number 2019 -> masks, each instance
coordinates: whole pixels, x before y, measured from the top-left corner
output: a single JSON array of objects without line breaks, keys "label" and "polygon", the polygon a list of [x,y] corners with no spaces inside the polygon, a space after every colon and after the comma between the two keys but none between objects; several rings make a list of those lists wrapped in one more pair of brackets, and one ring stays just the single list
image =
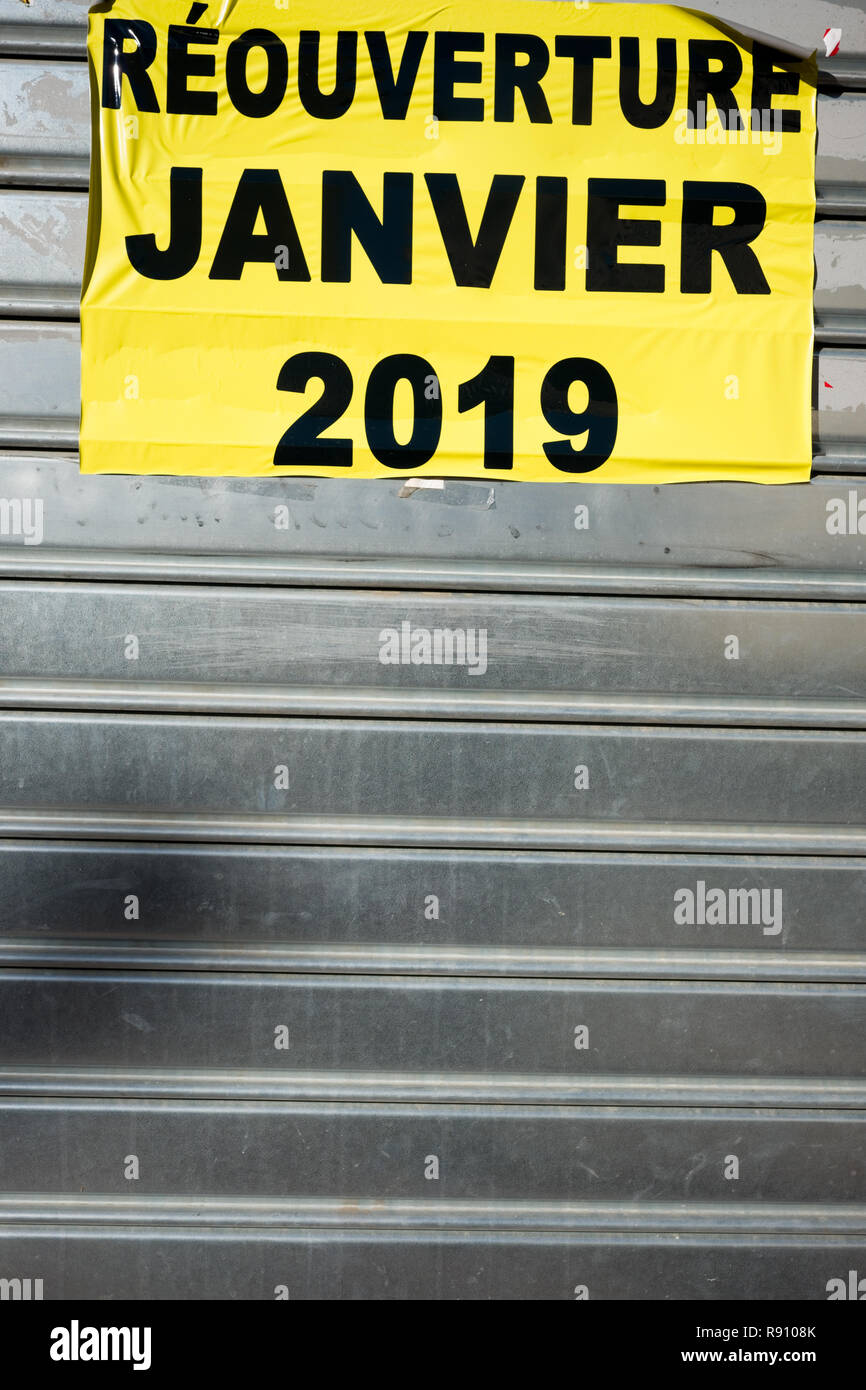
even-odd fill
[{"label": "number 2019", "polygon": [[[443,407],[438,375],[427,359],[411,354],[393,354],[376,363],[370,374],[366,390],[364,416],[368,448],[379,463],[397,470],[416,470],[432,459],[439,445],[443,421]],[[574,356],[555,363],[545,375],[540,392],[540,409],[548,425],[559,437],[542,443],[543,452],[553,467],[565,474],[590,473],[606,462],[614,450],[618,426],[618,402],[612,377],[598,361]],[[337,423],[351,404],[355,386],[349,366],[339,357],[328,352],[306,351],[289,358],[278,373],[277,390],[302,394],[314,378],[322,381],[322,395],[285,432],[274,451],[274,465],[351,468],[353,460],[353,439],[323,436],[323,432]],[[484,467],[501,471],[514,467],[515,358],[492,355],[480,373],[458,387],[458,413],[465,413],[484,406]],[[402,380],[410,384],[414,406],[411,438],[402,443],[396,438],[394,420],[395,391]],[[588,394],[587,406],[579,412],[569,407],[569,388],[582,383]],[[582,447],[574,447],[573,438],[586,435]]]}]

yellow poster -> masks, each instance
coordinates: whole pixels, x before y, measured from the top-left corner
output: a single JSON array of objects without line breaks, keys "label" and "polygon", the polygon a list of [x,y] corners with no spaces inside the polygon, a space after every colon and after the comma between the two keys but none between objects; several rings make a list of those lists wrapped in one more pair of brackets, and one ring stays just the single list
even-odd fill
[{"label": "yellow poster", "polygon": [[781,484],[807,479],[810,469],[816,71],[814,61],[776,50],[693,11],[662,5],[467,0],[429,5],[363,0],[344,8],[314,0],[116,0],[95,6],[88,21],[94,124],[91,206],[82,312],[81,471],[217,475],[420,476],[621,483],[732,479]]}]

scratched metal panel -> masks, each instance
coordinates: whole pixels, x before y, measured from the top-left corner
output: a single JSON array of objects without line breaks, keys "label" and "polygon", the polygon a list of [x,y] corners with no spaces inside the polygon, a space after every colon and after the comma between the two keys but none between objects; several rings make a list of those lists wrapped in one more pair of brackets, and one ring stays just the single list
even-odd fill
[{"label": "scratched metal panel", "polygon": [[[553,720],[590,719],[659,723],[866,726],[866,609],[858,605],[810,605],[549,597],[385,595],[340,591],[64,584],[0,582],[3,639],[0,645],[0,705],[279,713],[410,714]],[[433,643],[444,634],[452,645],[436,654]],[[126,659],[134,636],[135,660]]]},{"label": "scratched metal panel", "polygon": [[[31,321],[0,321],[0,447],[23,444],[28,446],[73,447],[77,444],[80,403],[80,336],[78,324]],[[827,349],[818,353],[818,409],[813,412],[813,436],[817,447],[841,443],[866,448],[866,352],[849,348]]]},{"label": "scratched metal panel", "polygon": [[572,484],[512,484],[443,480],[440,488],[422,489],[404,481],[379,480],[363,486],[337,479],[207,479],[166,477],[80,476],[75,457],[8,452],[0,457],[0,491],[10,510],[0,513],[0,574],[28,576],[361,585],[448,589],[645,593],[857,598],[864,592],[866,483],[856,477],[777,489],[730,483],[656,488],[581,484],[578,496]]},{"label": "scratched metal panel", "polygon": [[[528,1106],[443,1106],[223,1103],[0,1100],[0,1181],[4,1194],[130,1194],[124,1171],[130,1153],[138,1159],[137,1199],[171,1193],[176,1196],[325,1197],[338,1192],[347,1200],[427,1198],[433,1189],[443,1205],[453,1199],[586,1201],[630,1200],[639,1191],[642,1201],[835,1203],[862,1201],[866,1195],[866,1117],[855,1112],[664,1109]],[[438,1179],[424,1178],[427,1155],[438,1158]],[[737,1182],[724,1177],[730,1155],[740,1162]]]},{"label": "scratched metal panel", "polygon": [[849,1271],[866,1264],[866,1240],[861,1236],[731,1234],[729,1230],[693,1235],[687,1229],[666,1235],[625,1234],[620,1230],[602,1235],[565,1235],[547,1232],[445,1233],[421,1230],[381,1232],[295,1232],[210,1229],[194,1216],[187,1231],[153,1231],[146,1205],[141,1203],[138,1226],[105,1226],[96,1230],[72,1224],[65,1212],[57,1212],[52,1220],[0,1226],[0,1264],[4,1270],[43,1281],[43,1299],[146,1300],[159,1299],[339,1301],[445,1299],[467,1301],[604,1299],[608,1300],[767,1301],[824,1301],[831,1281],[840,1277],[847,1288]]},{"label": "scratched metal panel", "polygon": [[85,63],[54,62],[36,57],[32,60],[20,59],[0,59],[0,160],[0,176],[8,156],[44,158],[50,155],[89,161],[90,145],[90,98],[88,68]]},{"label": "scratched metal panel", "polygon": [[[815,246],[816,272],[815,309],[819,333],[839,328],[840,316],[848,316],[855,325],[862,318],[866,325],[866,224],[854,222],[819,222],[816,227]],[[866,131],[864,131],[864,149],[866,149]]]},{"label": "scratched metal panel", "polygon": [[[78,325],[50,323],[0,322],[0,441],[5,436],[24,442],[32,435],[38,439],[41,428],[39,420],[44,419],[61,428],[68,439],[77,441],[80,406],[80,335]],[[23,417],[25,430],[19,431],[14,422]],[[9,417],[8,427],[3,417]]]},{"label": "scratched metal panel", "polygon": [[79,290],[83,265],[87,217],[87,195],[73,192],[2,189],[0,193],[0,281],[3,285],[54,286]]},{"label": "scratched metal panel", "polygon": [[12,23],[39,26],[65,26],[75,23],[85,30],[88,11],[94,0],[25,0],[26,6],[19,0],[0,0],[0,23]]},{"label": "scratched metal panel", "polygon": [[67,192],[5,189],[0,192],[0,313],[22,316],[77,318],[87,219],[87,195]]},{"label": "scratched metal panel", "polygon": [[247,1069],[276,1075],[311,1074],[326,1083],[331,1073],[389,1072],[580,1078],[618,1076],[737,1078],[744,1097],[750,1080],[768,1077],[861,1080],[866,1076],[862,1039],[866,1018],[866,986],[849,984],[419,978],[182,972],[64,971],[7,969],[0,977],[0,1047],[5,1067],[170,1068],[185,1075],[200,1068],[230,1069],[240,1080]]},{"label": "scratched metal panel", "polygon": [[866,353],[838,348],[826,348],[819,353],[817,359],[818,393],[817,411],[813,411],[813,436],[820,447],[831,449],[837,445],[862,449],[866,434]]},{"label": "scratched metal panel", "polygon": [[861,187],[866,181],[866,96],[860,93],[849,93],[845,95],[819,95],[818,138],[816,154],[816,182],[826,190],[833,187]]},{"label": "scratched metal panel", "polygon": [[[273,970],[394,972],[398,974],[635,975],[687,978],[863,979],[862,922],[866,905],[866,863],[862,860],[787,856],[655,855],[234,846],[117,845],[0,840],[0,960],[10,964],[237,967]],[[723,892],[726,911],[706,913],[707,893]],[[130,894],[137,900],[138,916],[129,920],[125,911]]]},{"label": "scratched metal panel", "polygon": [[45,713],[0,713],[0,737],[4,751],[0,774],[0,828],[8,832],[107,837],[442,845],[589,848],[860,851],[866,842],[862,793],[866,767],[866,744],[856,733],[507,724],[329,720]]},{"label": "scratched metal panel", "polygon": [[859,1204],[750,1203],[565,1201],[556,1203],[537,1200],[466,1199],[436,1200],[435,1194],[421,1199],[357,1200],[350,1203],[317,1198],[202,1197],[198,1199],[104,1195],[79,1196],[71,1205],[63,1196],[16,1194],[0,1197],[0,1227],[12,1218],[31,1225],[55,1218],[78,1228],[85,1224],[113,1228],[137,1224],[145,1213],[154,1227],[174,1231],[204,1217],[213,1228],[225,1230],[244,1225],[251,1231],[288,1230],[321,1231],[341,1226],[352,1232],[420,1231],[489,1233],[498,1231],[585,1234],[603,1231],[656,1236],[679,1232],[688,1224],[695,1234],[718,1233],[808,1236],[814,1232],[818,1223],[827,1236],[857,1236],[866,1232],[866,1206]]},{"label": "scratched metal panel", "polygon": [[0,1085],[3,1095],[58,1098],[223,1100],[347,1102],[353,1104],[388,1101],[415,1104],[571,1104],[660,1106],[745,1107],[866,1110],[866,1082],[862,1078],[819,1076],[741,1076],[591,1072],[514,1074],[505,1072],[342,1070],[258,1070],[231,1068],[123,1067],[115,1063],[106,1066],[26,1065],[0,1066]]}]

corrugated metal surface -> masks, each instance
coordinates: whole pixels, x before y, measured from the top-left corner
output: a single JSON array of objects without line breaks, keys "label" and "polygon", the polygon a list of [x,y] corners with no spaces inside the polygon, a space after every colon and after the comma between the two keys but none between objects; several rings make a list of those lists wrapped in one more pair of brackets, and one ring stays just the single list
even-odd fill
[{"label": "corrugated metal surface", "polygon": [[[827,1281],[866,1261],[864,1021],[866,1017],[865,596],[866,574],[866,5],[703,0],[703,9],[812,48],[829,26],[843,30],[840,57],[822,61],[816,243],[815,478],[782,490],[729,484],[663,488],[389,482],[80,477],[77,469],[78,295],[86,214],[88,113],[83,0],[0,1],[0,1278],[44,1278],[46,1298],[410,1298],[823,1299]],[[464,665],[383,661],[383,642],[406,631],[473,633]]]}]

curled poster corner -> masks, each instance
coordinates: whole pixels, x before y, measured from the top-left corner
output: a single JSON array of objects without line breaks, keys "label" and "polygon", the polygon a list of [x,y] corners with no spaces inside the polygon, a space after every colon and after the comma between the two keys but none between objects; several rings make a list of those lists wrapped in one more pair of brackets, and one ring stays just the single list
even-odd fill
[{"label": "curled poster corner", "polygon": [[839,28],[826,28],[823,37],[826,52],[825,56],[829,58],[835,56],[839,53],[842,35],[842,30]]}]

